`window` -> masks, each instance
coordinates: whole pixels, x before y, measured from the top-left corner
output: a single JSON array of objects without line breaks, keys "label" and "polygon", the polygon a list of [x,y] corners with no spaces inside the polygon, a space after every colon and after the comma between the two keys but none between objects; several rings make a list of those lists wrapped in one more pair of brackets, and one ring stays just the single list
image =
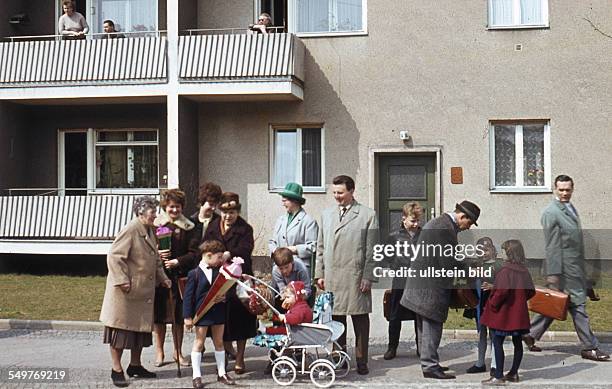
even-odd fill
[{"label": "window", "polygon": [[548,0],[488,0],[489,28],[506,28],[529,27],[548,27]]},{"label": "window", "polygon": [[496,191],[550,191],[550,131],[549,124],[544,122],[525,122],[523,123],[492,123],[490,128],[491,190]]},{"label": "window", "polygon": [[271,160],[270,189],[274,190],[283,189],[288,182],[296,182],[301,184],[306,191],[324,191],[324,172],[323,129],[319,127],[309,127],[307,128],[273,128],[271,136]]},{"label": "window", "polygon": [[336,34],[345,34],[366,33],[366,13],[367,7],[366,0],[290,0],[289,7],[290,31],[299,34],[307,35]]},{"label": "window", "polygon": [[87,20],[94,20],[93,27],[95,33],[103,32],[103,21],[109,19],[113,21],[117,31],[128,32],[151,31],[156,31],[158,27],[158,17],[157,13],[158,5],[158,0],[91,0],[93,4],[92,11],[93,13]]}]

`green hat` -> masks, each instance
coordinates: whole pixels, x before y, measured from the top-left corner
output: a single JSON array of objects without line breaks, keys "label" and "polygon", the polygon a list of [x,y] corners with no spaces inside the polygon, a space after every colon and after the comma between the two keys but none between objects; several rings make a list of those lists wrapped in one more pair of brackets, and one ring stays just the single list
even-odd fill
[{"label": "green hat", "polygon": [[281,196],[297,201],[302,205],[307,201],[302,197],[303,191],[302,186],[293,182],[289,182],[291,183],[287,183],[284,189],[280,194]]}]

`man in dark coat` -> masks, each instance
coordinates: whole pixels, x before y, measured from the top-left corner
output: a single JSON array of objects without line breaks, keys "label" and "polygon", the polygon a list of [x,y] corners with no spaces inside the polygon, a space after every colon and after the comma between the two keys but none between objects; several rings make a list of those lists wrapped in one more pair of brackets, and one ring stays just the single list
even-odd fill
[{"label": "man in dark coat", "polygon": [[424,377],[439,379],[452,379],[456,377],[445,373],[439,363],[438,349],[442,335],[443,325],[447,318],[451,297],[451,292],[453,277],[421,277],[421,271],[434,270],[452,270],[458,265],[454,254],[458,244],[457,233],[463,230],[467,230],[476,223],[480,213],[479,207],[470,201],[464,201],[456,205],[454,212],[449,212],[429,221],[423,228],[419,238],[420,249],[411,268],[415,270],[416,276],[408,278],[402,298],[400,302],[402,306],[416,313],[417,329],[421,364]]},{"label": "man in dark coat", "polygon": [[[572,316],[577,334],[583,346],[581,354],[583,358],[598,361],[606,361],[610,359],[610,355],[600,350],[598,341],[591,329],[586,309],[586,275],[585,268],[584,247],[581,224],[577,211],[570,201],[574,188],[573,179],[566,175],[558,175],[555,180],[555,193],[556,197],[543,212],[541,222],[544,231],[546,250],[546,264],[547,282],[549,287],[558,290],[562,290],[570,296],[570,303],[569,310]],[[542,351],[539,347],[535,345],[535,340],[539,340],[544,333],[552,323],[553,319],[540,315],[536,315],[531,323],[531,333],[523,338],[531,351]]]}]

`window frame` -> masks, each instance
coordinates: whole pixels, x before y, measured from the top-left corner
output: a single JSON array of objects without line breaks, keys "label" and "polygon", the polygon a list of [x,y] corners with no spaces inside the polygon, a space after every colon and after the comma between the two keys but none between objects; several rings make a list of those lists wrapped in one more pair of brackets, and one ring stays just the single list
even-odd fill
[{"label": "window frame", "polygon": [[[509,120],[499,121],[491,120],[489,124],[489,191],[496,193],[548,193],[552,192],[551,167],[551,145],[550,120]],[[544,144],[544,186],[524,186],[523,143],[523,126],[528,124],[544,124],[544,130],[543,138]],[[495,181],[495,125],[510,125],[515,127],[515,186],[496,186]]]},{"label": "window frame", "polygon": [[296,32],[297,26],[296,27],[297,16],[297,9],[296,0],[287,0],[287,31],[301,38],[330,37],[353,36],[364,36],[368,35],[367,12],[367,0],[361,0],[362,4],[362,30],[356,31],[342,31],[334,32],[336,31],[316,32]]},{"label": "window frame", "polygon": [[323,124],[319,123],[305,123],[307,124],[285,125],[269,125],[269,170],[268,189],[270,193],[279,193],[283,191],[285,187],[275,187],[273,182],[275,161],[275,135],[277,130],[296,130],[298,135],[297,144],[299,151],[295,154],[302,156],[301,144],[302,146],[302,138],[301,131],[305,128],[319,128],[321,132],[321,159],[320,186],[303,186],[302,184],[302,157],[296,161],[296,182],[300,184],[303,188],[304,193],[326,193],[325,174],[325,129]]},{"label": "window frame", "polygon": [[513,0],[513,22],[509,25],[493,25],[492,20],[492,4],[493,0],[487,0],[487,29],[492,30],[515,29],[533,29],[550,28],[549,0],[540,0],[542,6],[543,18],[545,22],[541,24],[521,24],[520,21],[521,16],[520,5],[520,0]]}]

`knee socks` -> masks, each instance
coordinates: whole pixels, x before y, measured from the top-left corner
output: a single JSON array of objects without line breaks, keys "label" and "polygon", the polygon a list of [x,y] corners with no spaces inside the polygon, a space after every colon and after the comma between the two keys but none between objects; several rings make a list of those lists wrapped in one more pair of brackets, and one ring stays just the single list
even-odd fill
[{"label": "knee socks", "polygon": [[191,354],[191,358],[193,374],[193,378],[201,377],[201,365],[202,353],[200,352],[196,352],[192,351]]},{"label": "knee socks", "polygon": [[224,376],[226,374],[225,363],[225,352],[224,350],[218,351],[215,350],[214,354],[217,367],[218,375],[220,377]]}]

